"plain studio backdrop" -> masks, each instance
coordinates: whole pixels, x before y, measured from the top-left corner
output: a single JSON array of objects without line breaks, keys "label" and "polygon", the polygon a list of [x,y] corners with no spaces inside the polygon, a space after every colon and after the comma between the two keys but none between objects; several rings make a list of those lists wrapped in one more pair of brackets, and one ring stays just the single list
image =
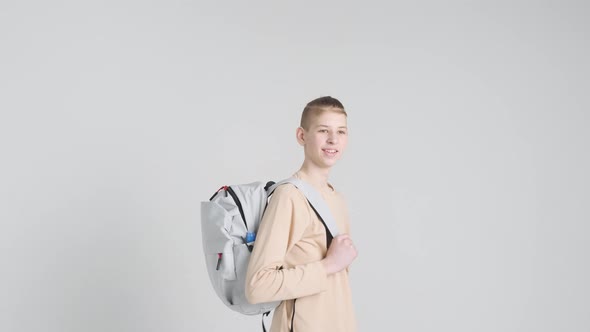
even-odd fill
[{"label": "plain studio backdrop", "polygon": [[341,99],[349,113],[349,148],[329,179],[349,202],[353,236],[360,253],[350,272],[359,331],[448,332],[590,332],[590,78],[590,10],[587,2],[561,1],[355,2],[257,2],[209,3],[194,1],[2,1],[0,5],[0,221],[0,330],[7,332],[136,332],[259,331],[260,317],[240,316],[225,307],[212,291],[204,264],[200,228],[200,204],[222,185],[281,179],[295,173],[304,157],[294,135],[304,103],[325,94]]}]

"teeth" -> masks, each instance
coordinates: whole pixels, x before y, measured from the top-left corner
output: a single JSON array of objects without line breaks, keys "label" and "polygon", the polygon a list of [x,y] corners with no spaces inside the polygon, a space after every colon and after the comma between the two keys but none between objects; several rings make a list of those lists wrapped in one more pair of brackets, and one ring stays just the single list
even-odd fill
[{"label": "teeth", "polygon": [[328,149],[324,150],[329,153],[334,153],[337,151],[335,150],[326,150]]}]

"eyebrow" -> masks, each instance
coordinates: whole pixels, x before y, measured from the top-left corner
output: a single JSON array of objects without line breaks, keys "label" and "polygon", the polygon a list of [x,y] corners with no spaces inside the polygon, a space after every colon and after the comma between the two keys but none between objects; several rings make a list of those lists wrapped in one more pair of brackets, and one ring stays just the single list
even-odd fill
[{"label": "eyebrow", "polygon": [[[328,125],[324,125],[320,124],[321,125],[317,125],[317,127],[324,127],[329,128],[329,127]],[[347,129],[347,126],[340,126],[337,128],[342,128]]]}]

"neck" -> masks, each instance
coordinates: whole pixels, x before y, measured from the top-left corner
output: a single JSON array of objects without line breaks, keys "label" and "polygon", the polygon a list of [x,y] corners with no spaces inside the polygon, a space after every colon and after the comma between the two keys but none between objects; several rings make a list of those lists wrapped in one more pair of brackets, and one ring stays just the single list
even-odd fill
[{"label": "neck", "polygon": [[328,183],[329,173],[330,169],[328,168],[324,169],[311,166],[305,163],[301,167],[298,172],[300,174],[314,184],[323,187],[328,187]]}]

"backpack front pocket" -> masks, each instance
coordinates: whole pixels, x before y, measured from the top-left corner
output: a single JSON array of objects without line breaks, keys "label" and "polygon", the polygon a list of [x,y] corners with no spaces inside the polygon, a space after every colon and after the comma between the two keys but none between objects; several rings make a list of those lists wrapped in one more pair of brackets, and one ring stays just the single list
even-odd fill
[{"label": "backpack front pocket", "polygon": [[205,222],[201,223],[203,243],[203,249],[205,254],[207,267],[211,275],[215,275],[219,278],[227,280],[236,280],[236,273],[233,250],[234,240],[230,234],[232,217],[225,209],[215,202],[201,202],[201,212],[202,218]]}]

